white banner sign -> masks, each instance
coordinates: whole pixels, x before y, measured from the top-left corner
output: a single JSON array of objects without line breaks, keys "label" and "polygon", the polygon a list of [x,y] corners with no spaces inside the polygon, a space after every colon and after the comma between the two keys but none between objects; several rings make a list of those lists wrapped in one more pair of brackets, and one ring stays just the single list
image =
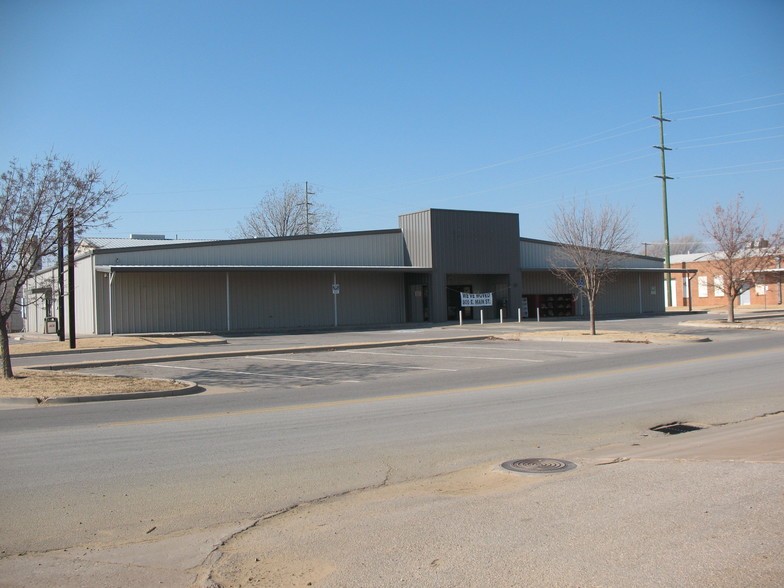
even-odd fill
[{"label": "white banner sign", "polygon": [[492,292],[486,293],[467,293],[461,292],[461,306],[465,307],[484,306],[493,306],[493,296]]}]

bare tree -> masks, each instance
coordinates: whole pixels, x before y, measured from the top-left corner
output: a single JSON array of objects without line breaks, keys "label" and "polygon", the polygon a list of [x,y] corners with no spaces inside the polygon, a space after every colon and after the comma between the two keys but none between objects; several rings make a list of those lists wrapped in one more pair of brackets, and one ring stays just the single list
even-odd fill
[{"label": "bare tree", "polygon": [[[692,234],[685,234],[674,238],[670,242],[670,254],[674,255],[703,252],[707,250],[704,242],[696,236]],[[664,242],[643,243],[643,247],[640,253],[650,256],[663,258],[665,254]]]},{"label": "bare tree", "polygon": [[717,250],[709,259],[709,264],[714,276],[721,276],[720,280],[714,280],[714,286],[727,297],[727,322],[735,322],[734,304],[736,299],[760,280],[760,271],[772,267],[775,256],[781,255],[784,250],[784,229],[781,223],[772,230],[768,230],[766,223],[758,207],[750,210],[745,207],[742,194],[738,196],[726,206],[716,204],[710,214],[703,217],[701,223],[705,236],[716,244]]},{"label": "bare tree", "polygon": [[276,237],[326,233],[338,230],[337,216],[326,206],[313,200],[314,193],[308,191],[305,185],[284,183],[282,187],[269,190],[255,208],[239,223],[235,235],[241,238]]},{"label": "bare tree", "polygon": [[13,377],[10,355],[7,321],[18,305],[21,292],[25,283],[41,265],[43,258],[55,254],[58,240],[58,221],[66,216],[69,209],[73,211],[75,235],[93,227],[109,225],[108,207],[124,194],[114,179],[106,181],[100,168],[94,165],[82,170],[69,160],[50,153],[41,160],[37,159],[28,166],[21,166],[15,160],[11,161],[8,170],[0,175],[2,209],[0,213],[0,342],[2,357],[2,374],[5,379]]},{"label": "bare tree", "polygon": [[595,314],[596,298],[606,284],[612,281],[621,259],[628,257],[634,236],[631,226],[631,210],[605,204],[596,212],[588,202],[581,204],[574,200],[560,206],[554,215],[550,227],[551,238],[558,243],[556,256],[550,260],[551,271],[559,278],[586,297],[588,302],[591,334],[596,335]]}]

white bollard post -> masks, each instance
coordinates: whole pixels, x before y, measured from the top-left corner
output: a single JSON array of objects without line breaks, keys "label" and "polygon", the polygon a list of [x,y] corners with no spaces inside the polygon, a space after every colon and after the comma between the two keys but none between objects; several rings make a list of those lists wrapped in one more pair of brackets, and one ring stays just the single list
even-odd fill
[{"label": "white bollard post", "polygon": [[522,321],[522,314],[521,309],[522,308],[518,307],[518,323],[521,323]]},{"label": "white bollard post", "polygon": [[463,312],[461,309],[459,312],[459,325],[462,326],[463,324]]},{"label": "white bollard post", "polygon": [[500,324],[503,324],[503,309],[499,309],[500,320]]},{"label": "white bollard post", "polygon": [[537,322],[540,322],[540,310],[537,306],[537,312],[536,310],[537,318]]},{"label": "white bollard post", "polygon": [[480,324],[483,325],[484,325],[484,314],[483,309],[480,309]]}]

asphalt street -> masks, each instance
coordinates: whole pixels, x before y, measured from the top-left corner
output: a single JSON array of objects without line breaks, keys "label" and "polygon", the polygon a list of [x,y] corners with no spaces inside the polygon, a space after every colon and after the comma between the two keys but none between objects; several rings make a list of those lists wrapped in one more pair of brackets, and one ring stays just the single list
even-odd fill
[{"label": "asphalt street", "polygon": [[[718,426],[784,410],[781,381],[784,333],[765,331],[709,331],[679,326],[671,317],[609,323],[606,328],[694,333],[711,336],[712,342],[667,345],[601,342],[470,340],[376,348],[161,361],[147,350],[149,361],[132,365],[89,368],[89,372],[174,377],[198,381],[207,390],[197,396],[31,408],[0,411],[0,434],[3,449],[0,508],[2,556],[86,546],[102,548],[262,518],[302,504],[359,490],[405,484],[519,457],[584,455],[599,447],[635,445],[661,435],[649,428],[676,420]],[[271,341],[259,337],[237,339],[220,347],[254,350],[260,345],[286,347],[313,343],[322,336],[294,334]],[[425,330],[366,332],[363,337],[371,341],[412,338]],[[361,336],[342,332],[339,337],[328,335],[331,346]],[[488,330],[468,325],[459,334]]]}]

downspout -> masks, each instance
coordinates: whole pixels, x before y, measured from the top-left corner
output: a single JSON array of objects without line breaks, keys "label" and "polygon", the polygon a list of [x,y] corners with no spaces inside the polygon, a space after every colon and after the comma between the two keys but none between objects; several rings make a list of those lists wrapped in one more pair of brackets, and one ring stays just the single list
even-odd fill
[{"label": "downspout", "polygon": [[113,325],[113,283],[115,275],[114,271],[110,267],[109,278],[109,332],[110,336],[114,334]]},{"label": "downspout", "polygon": [[227,270],[226,275],[226,302],[227,324],[227,331],[231,331],[231,316],[230,293],[230,280],[229,273]]},{"label": "downspout", "polygon": [[638,273],[638,287],[639,309],[639,314],[642,315],[643,313],[643,299],[641,281],[641,274]]},{"label": "downspout", "polygon": [[92,314],[93,334],[97,335],[98,333],[98,295],[96,287],[95,258],[92,250],[90,251],[91,267],[91,284],[93,295],[93,310]]}]

